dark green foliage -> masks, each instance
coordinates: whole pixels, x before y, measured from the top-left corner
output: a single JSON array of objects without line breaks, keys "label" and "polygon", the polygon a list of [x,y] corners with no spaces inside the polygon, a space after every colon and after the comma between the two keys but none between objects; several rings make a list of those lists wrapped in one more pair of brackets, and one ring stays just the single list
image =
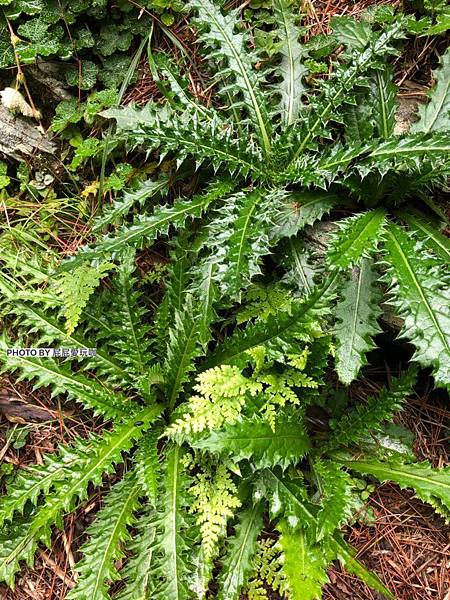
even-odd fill
[{"label": "dark green foliage", "polygon": [[[220,600],[238,600],[252,584],[261,559],[259,538],[267,518],[277,533],[277,548],[271,555],[274,588],[288,598],[319,599],[329,563],[337,559],[385,597],[393,597],[378,578],[366,570],[340,535],[340,526],[354,519],[360,496],[352,472],[410,487],[445,516],[450,508],[448,471],[413,461],[412,453],[391,452],[384,461],[372,438],[396,442],[396,430],[386,426],[413,392],[417,366],[404,371],[376,396],[334,415],[327,366],[334,364],[340,381],[347,386],[357,378],[378,333],[383,297],[405,321],[400,334],[415,345],[414,363],[432,369],[437,386],[448,386],[450,364],[446,261],[450,253],[444,236],[419,208],[427,190],[442,187],[449,172],[444,58],[434,90],[412,134],[394,135],[396,104],[389,58],[396,53],[407,28],[406,18],[386,19],[385,27],[345,18],[334,21],[334,35],[345,50],[331,61],[331,76],[317,82],[307,77],[307,52],[290,1],[274,0],[271,25],[275,46],[265,60],[250,42],[251,29],[242,26],[240,8],[228,10],[211,0],[189,2],[206,68],[211,70],[218,102],[205,108],[168,57],[150,56],[152,73],[166,102],[107,109],[102,116],[117,119],[116,141],[170,163],[170,174],[154,181],[134,182],[94,222],[94,237],[70,259],[57,266],[2,239],[1,310],[6,317],[1,345],[1,366],[65,399],[73,399],[112,423],[107,433],[83,439],[11,477],[0,505],[0,577],[11,585],[23,559],[31,565],[38,543],[50,547],[52,530],[110,476],[115,479],[82,547],[78,584],[68,596],[73,599],[108,600],[112,583],[118,582],[118,600],[189,600],[205,597],[212,580]],[[86,349],[97,345],[97,356],[59,359],[10,356],[6,349],[31,345]],[[107,55],[128,48],[131,28],[101,28],[99,37]],[[170,240],[162,270],[139,278],[152,245]],[[89,282],[73,297],[68,328],[63,318],[67,304],[58,289],[58,281],[69,282],[72,290],[81,271]],[[66,116],[60,108],[56,130],[80,118],[75,106],[67,106]],[[308,410],[319,405],[327,425],[318,432]],[[321,219],[332,233],[312,243]],[[97,66],[85,63],[82,72],[86,88]],[[91,14],[106,14],[107,3],[96,2]],[[83,161],[91,151],[85,143],[75,158]],[[38,26],[28,19],[27,32],[38,37]],[[91,41],[85,33],[80,41],[88,47]]]}]

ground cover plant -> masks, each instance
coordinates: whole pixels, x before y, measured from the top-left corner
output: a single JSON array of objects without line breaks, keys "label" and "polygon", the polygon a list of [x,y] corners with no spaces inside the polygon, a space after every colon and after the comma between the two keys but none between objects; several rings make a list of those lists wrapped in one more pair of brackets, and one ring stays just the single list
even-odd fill
[{"label": "ground cover plant", "polygon": [[[413,392],[419,368],[429,369],[437,387],[448,388],[450,367],[448,280],[449,243],[443,232],[443,214],[432,195],[447,190],[449,170],[449,51],[443,52],[430,96],[408,134],[395,133],[396,93],[390,62],[413,27],[411,18],[387,10],[370,22],[341,18],[333,20],[333,35],[338,47],[330,77],[308,84],[308,54],[301,44],[296,12],[287,0],[274,0],[271,8],[274,48],[270,59],[253,46],[239,9],[225,9],[211,0],[193,0],[188,6],[218,102],[207,107],[192,94],[182,69],[164,54],[148,53],[152,72],[164,101],[103,111],[102,117],[116,121],[116,132],[110,142],[168,163],[164,173],[127,189],[110,205],[105,204],[92,223],[92,241],[62,263],[53,251],[36,252],[34,239],[18,225],[2,235],[0,287],[3,314],[9,315],[1,342],[3,368],[41,388],[70,397],[112,424],[103,434],[82,438],[36,465],[8,476],[0,508],[0,577],[12,587],[22,559],[31,566],[38,544],[50,546],[52,529],[110,475],[117,476],[82,546],[83,558],[75,567],[77,582],[68,599],[200,598],[266,598],[273,591],[286,598],[319,599],[329,563],[335,559],[385,597],[394,597],[381,581],[364,567],[339,531],[357,518],[363,503],[361,492],[366,476],[410,488],[446,519],[450,509],[450,467],[436,468],[418,460],[389,423]],[[402,319],[400,334],[416,348],[410,366],[364,404],[352,405],[343,389],[356,379],[375,346],[386,305]],[[154,310],[145,302],[149,283],[138,276],[136,254],[163,239],[170,249],[170,260],[155,279],[165,279],[165,294]],[[84,351],[85,356],[64,356],[62,360],[10,354],[8,347],[52,346]],[[330,225],[324,253],[307,243],[305,233],[322,218]],[[332,369],[344,387],[331,386]]]}]

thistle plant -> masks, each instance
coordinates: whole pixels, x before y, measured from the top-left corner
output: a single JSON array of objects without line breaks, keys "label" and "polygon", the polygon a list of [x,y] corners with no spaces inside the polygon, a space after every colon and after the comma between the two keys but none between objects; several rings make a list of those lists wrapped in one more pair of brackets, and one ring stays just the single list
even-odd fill
[{"label": "thistle plant", "polygon": [[[103,434],[80,439],[45,458],[43,465],[18,470],[9,480],[0,505],[0,578],[12,586],[21,561],[31,564],[38,544],[50,546],[52,530],[88,496],[90,488],[109,482],[110,488],[81,549],[84,558],[76,565],[77,584],[68,594],[69,600],[142,599],[187,600],[198,598],[239,599],[243,593],[259,598],[268,585],[286,598],[306,600],[320,598],[330,562],[336,560],[387,598],[394,597],[384,584],[363,566],[340,532],[358,516],[361,478],[369,477],[411,488],[445,518],[450,514],[449,469],[415,461],[411,451],[396,442],[386,425],[413,394],[418,366],[431,368],[437,386],[448,387],[449,357],[446,259],[450,248],[438,225],[420,210],[432,189],[443,188],[448,171],[448,90],[444,84],[449,56],[445,54],[429,99],[411,133],[395,137],[395,88],[388,62],[404,35],[400,17],[376,31],[369,24],[346,20],[336,31],[345,47],[329,79],[308,88],[299,30],[288,0],[273,0],[273,11],[280,47],[276,63],[265,63],[252,48],[237,10],[227,11],[209,0],[189,3],[206,60],[214,78],[219,106],[205,106],[191,95],[181,72],[166,56],[152,56],[155,77],[167,103],[111,109],[106,115],[117,120],[117,136],[132,148],[174,159],[174,172],[165,180],[146,182],[104,210],[92,227],[98,238],[57,268],[4,235],[0,284],[4,310],[15,317],[6,321],[1,344],[4,370],[77,401],[112,424]],[[325,375],[333,364],[343,385],[356,379],[377,334],[383,293],[404,321],[400,334],[415,345],[413,364],[367,402],[338,405]],[[137,275],[135,253],[163,236],[169,239],[171,257],[164,297],[155,311],[147,304],[145,283]],[[88,360],[71,357],[61,361],[8,355],[7,347],[28,345],[31,338],[34,345],[60,344],[72,348],[97,347],[97,355]],[[340,218],[322,258],[305,245],[306,229],[329,214]],[[91,268],[88,289],[80,297],[79,311],[71,303],[69,316],[61,291],[79,268]],[[157,202],[173,181],[197,170],[199,185],[191,196]],[[271,543],[262,534],[268,521],[275,533]],[[85,299],[105,276],[108,283]]]}]

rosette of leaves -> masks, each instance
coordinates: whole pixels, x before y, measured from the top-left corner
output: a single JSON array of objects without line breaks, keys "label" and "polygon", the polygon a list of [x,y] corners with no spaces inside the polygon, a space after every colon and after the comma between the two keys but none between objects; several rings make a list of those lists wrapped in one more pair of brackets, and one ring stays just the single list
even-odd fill
[{"label": "rosette of leaves", "polygon": [[[239,599],[244,589],[257,590],[259,576],[290,599],[319,599],[329,563],[336,560],[388,598],[393,597],[387,588],[355,558],[355,553],[339,534],[342,525],[353,520],[361,507],[359,478],[367,476],[413,488],[419,498],[432,504],[443,517],[449,516],[448,469],[434,469],[427,463],[418,463],[386,427],[411,393],[417,375],[412,368],[364,403],[326,410],[329,388],[323,383],[332,341],[321,329],[330,290],[317,286],[309,297],[280,302],[275,312],[266,309],[262,318],[254,295],[235,332],[224,336],[211,325],[220,319],[211,308],[214,282],[204,277],[200,291],[190,283],[194,259],[180,243],[175,247],[164,299],[156,313],[146,305],[147,292],[138,276],[132,250],[116,256],[116,267],[90,303],[82,293],[76,320],[66,325],[67,307],[44,258],[2,239],[0,286],[3,314],[7,314],[0,344],[1,368],[33,383],[35,389],[48,388],[64,402],[71,399],[111,423],[103,432],[79,438],[44,457],[43,464],[18,469],[7,477],[6,492],[0,499],[0,579],[12,586],[23,561],[32,566],[37,545],[51,546],[53,529],[63,527],[63,519],[89,498],[96,485],[110,487],[80,549],[83,558],[75,565],[77,584],[67,595],[71,600],[142,599],[188,600],[205,597],[213,581],[219,598]],[[6,350],[24,345],[64,347],[76,351],[61,359],[14,356]],[[261,542],[264,518],[270,519],[277,533],[276,550]],[[324,416],[320,427],[308,411],[318,404]],[[97,355],[87,358],[80,351],[97,346]],[[99,267],[96,284],[104,276],[103,267]],[[7,332],[13,327],[15,342]]]},{"label": "rosette of leaves", "polygon": [[[329,302],[336,342],[336,367],[340,380],[347,385],[356,378],[379,331],[380,306],[390,305],[403,322],[399,333],[417,348],[412,360],[432,369],[437,386],[448,387],[450,369],[448,279],[449,243],[443,233],[443,213],[428,199],[433,191],[446,189],[449,172],[449,50],[442,56],[429,97],[409,133],[396,134],[396,90],[388,57],[397,55],[406,22],[401,15],[383,27],[347,18],[333,19],[334,37],[344,48],[326,81],[306,80],[308,53],[301,43],[297,20],[287,0],[274,1],[272,12],[278,50],[271,61],[263,60],[251,46],[249,31],[240,27],[240,10],[224,11],[218,2],[190,2],[198,39],[214,78],[217,106],[205,106],[189,91],[189,86],[178,67],[164,55],[155,56],[153,67],[154,79],[167,99],[166,104],[149,104],[142,108],[111,108],[102,114],[117,120],[118,136],[133,148],[176,160],[179,169],[175,176],[184,177],[201,166],[200,192],[148,210],[144,206],[134,218],[122,220],[134,205],[128,194],[99,220],[104,225],[111,224],[110,232],[82,250],[71,264],[113,256],[127,248],[139,249],[150,246],[158,237],[189,229],[193,220],[204,229],[196,251],[194,287],[208,274],[217,291],[212,304],[236,302],[255,277],[266,278],[278,268],[286,270],[284,280],[305,296],[318,281],[334,290]],[[309,251],[306,240],[311,226],[321,219],[329,222],[332,213],[335,233],[327,240],[325,257]],[[233,191],[225,184],[232,176]]]},{"label": "rosette of leaves", "polygon": [[[361,503],[354,478],[363,476],[407,486],[445,518],[450,509],[448,468],[434,469],[426,462],[417,463],[386,427],[412,392],[417,369],[407,369],[376,396],[338,410],[323,376],[333,353],[340,378],[346,383],[357,375],[376,334],[380,295],[387,288],[404,321],[403,334],[416,345],[415,363],[432,367],[438,385],[448,384],[448,351],[444,337],[448,306],[444,305],[446,240],[427,215],[406,210],[415,201],[419,208],[429,189],[442,186],[448,170],[447,92],[438,71],[437,83],[411,134],[394,137],[395,92],[386,63],[402,36],[402,19],[379,30],[351,21],[345,21],[345,52],[328,80],[308,88],[297,26],[288,2],[272,3],[280,49],[271,63],[261,63],[239,23],[240,11],[223,12],[221,5],[204,0],[190,4],[209,67],[214,71],[219,106],[206,107],[194,97],[178,68],[164,56],[155,59],[155,77],[168,102],[142,108],[109,109],[128,145],[173,160],[180,180],[198,170],[198,188],[160,204],[154,200],[174,180],[148,180],[105,209],[93,226],[98,239],[60,267],[70,273],[82,268],[88,280],[77,307],[53,291],[74,279],[48,269],[40,256],[2,244],[0,285],[5,321],[1,360],[5,369],[81,404],[112,423],[106,433],[83,438],[45,458],[44,464],[15,472],[0,503],[0,576],[11,585],[23,559],[31,564],[38,544],[49,546],[53,529],[101,484],[112,486],[83,544],[76,585],[68,597],[76,600],[112,598],[125,599],[147,598],[175,600],[205,598],[212,583],[219,599],[238,599],[261,572],[260,540],[265,518],[277,532],[277,551],[269,556],[274,586],[290,599],[319,599],[329,563],[336,559],[386,597],[393,597],[387,588],[359,562],[339,532],[343,524],[353,521]],[[169,238],[170,258],[163,299],[155,311],[147,305],[149,295],[137,275],[135,250],[150,246],[160,235]],[[88,360],[74,356],[61,361],[7,355],[8,346],[29,344],[84,349],[97,346],[97,355]],[[330,214],[345,215],[322,256],[305,247],[310,224]],[[256,278],[263,290],[266,278],[273,280],[265,293],[250,293]],[[107,283],[93,292],[107,270]]]}]

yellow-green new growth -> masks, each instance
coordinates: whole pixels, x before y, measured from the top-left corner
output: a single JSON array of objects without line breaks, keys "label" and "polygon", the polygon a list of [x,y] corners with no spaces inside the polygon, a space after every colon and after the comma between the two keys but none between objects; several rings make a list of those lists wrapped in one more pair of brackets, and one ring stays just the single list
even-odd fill
[{"label": "yellow-green new growth", "polygon": [[204,555],[206,560],[213,558],[216,552],[219,540],[226,534],[227,521],[234,516],[235,509],[241,507],[241,501],[239,500],[237,487],[232,480],[229,472],[224,464],[219,464],[215,469],[209,466],[195,476],[195,482],[188,491],[196,498],[189,512],[196,514],[196,522],[200,527]]},{"label": "yellow-green new growth", "polygon": [[63,315],[66,321],[66,330],[68,335],[72,334],[79,323],[82,311],[86,306],[89,299],[102,278],[106,276],[108,272],[116,267],[113,263],[108,262],[102,264],[97,267],[93,267],[87,264],[83,264],[72,271],[62,273],[56,284],[57,293],[63,306]]},{"label": "yellow-green new growth", "polygon": [[167,433],[171,436],[182,434],[194,433],[219,428],[225,423],[231,424],[236,422],[243,408],[247,394],[254,396],[262,391],[262,384],[247,378],[242,375],[239,368],[233,366],[225,365],[210,369],[199,375],[198,384],[193,388],[199,394],[190,398],[187,413],[183,418],[178,419],[168,428]]}]

